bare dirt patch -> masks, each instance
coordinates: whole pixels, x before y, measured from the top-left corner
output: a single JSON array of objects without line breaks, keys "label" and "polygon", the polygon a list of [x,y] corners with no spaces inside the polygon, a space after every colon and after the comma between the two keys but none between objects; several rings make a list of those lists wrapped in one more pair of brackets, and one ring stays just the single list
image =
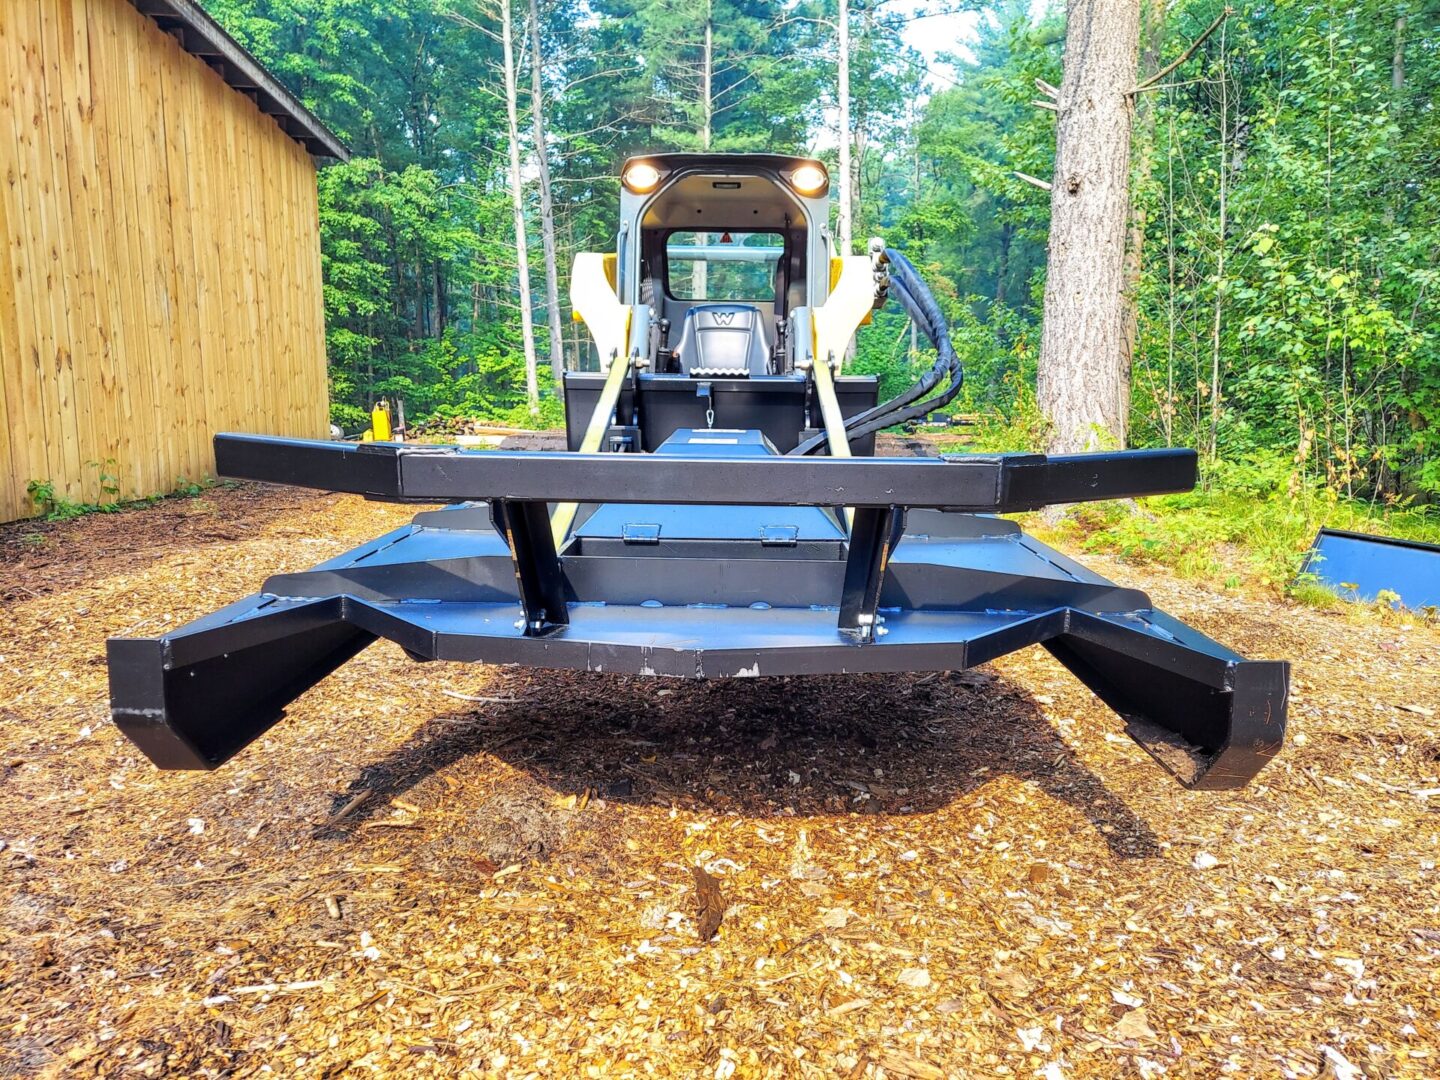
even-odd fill
[{"label": "bare dirt patch", "polygon": [[[118,516],[0,530],[6,618],[0,644],[0,1075],[272,1075],[1186,1077],[1318,1076],[1328,1047],[1373,1078],[1440,1075],[1440,633],[1222,593],[1151,570],[1086,560],[1240,651],[1296,661],[1290,747],[1251,789],[1217,796],[1182,792],[1123,735],[1120,721],[1038,649],[969,673],[695,683],[412,663],[390,644],[375,645],[299,701],[282,724],[215,774],[157,773],[107,721],[104,637],[159,632],[248,593],[269,573],[303,568],[409,519],[405,508],[245,486]],[[694,865],[713,874],[730,906],[712,942],[697,934]]]}]

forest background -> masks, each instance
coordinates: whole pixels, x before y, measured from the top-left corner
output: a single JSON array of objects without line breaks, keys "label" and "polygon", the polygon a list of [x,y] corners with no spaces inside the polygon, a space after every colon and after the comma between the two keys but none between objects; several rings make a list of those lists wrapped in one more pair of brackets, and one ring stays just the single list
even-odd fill
[{"label": "forest background", "polygon": [[[558,421],[555,373],[595,365],[583,327],[571,323],[565,297],[574,252],[614,249],[619,165],[630,153],[705,149],[816,154],[835,171],[842,134],[850,149],[855,245],[876,234],[915,260],[943,303],[968,374],[959,412],[980,416],[979,441],[1017,450],[1046,440],[1034,393],[1055,150],[1053,87],[1061,82],[1065,8],[1031,1],[837,4],[819,0],[208,0],[209,11],[352,147],[354,160],[322,169],[319,182],[333,420],[358,431],[373,400],[403,398],[409,418],[470,416],[535,426]],[[1133,314],[1129,444],[1195,446],[1205,456],[1210,499],[1204,525],[1183,536],[1113,515],[1089,524],[1102,543],[1173,560],[1226,539],[1255,543],[1257,504],[1288,514],[1266,566],[1278,573],[1314,520],[1382,520],[1389,531],[1435,536],[1440,469],[1440,3],[1430,0],[1239,3],[1228,9],[1220,0],[1118,0],[1140,5],[1141,31],[1132,129],[1127,296]],[[892,393],[930,365],[893,304],[862,333],[852,371],[877,373]],[[905,44],[907,26],[940,12],[975,11],[974,33],[931,60]],[[839,131],[839,14],[848,34],[848,127]],[[520,281],[516,210],[529,247],[529,274]],[[527,339],[536,376],[527,392]]]}]

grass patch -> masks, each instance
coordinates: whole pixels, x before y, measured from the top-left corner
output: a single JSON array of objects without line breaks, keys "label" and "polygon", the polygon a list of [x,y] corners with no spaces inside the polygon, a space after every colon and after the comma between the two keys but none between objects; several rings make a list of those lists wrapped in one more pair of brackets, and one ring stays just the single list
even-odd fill
[{"label": "grass patch", "polygon": [[[1280,455],[1256,454],[1239,460],[1202,463],[1202,479],[1193,492],[1135,500],[1082,504],[1068,507],[1058,522],[1039,514],[1020,515],[1026,529],[1041,538],[1088,552],[1108,554],[1130,563],[1161,565],[1184,577],[1209,581],[1229,589],[1268,590],[1316,608],[1355,608],[1314,579],[1300,575],[1300,568],[1319,528],[1326,527],[1440,544],[1440,507],[1352,499],[1320,482],[1298,477],[1291,461]],[[983,452],[1013,451],[1043,443],[1043,428],[1037,426],[1032,408],[1018,407],[1014,416],[983,416],[974,427],[938,431],[933,433],[944,450]],[[1384,603],[1372,606],[1392,610]]]},{"label": "grass patch", "polygon": [[1318,529],[1328,527],[1434,543],[1440,541],[1440,514],[1431,507],[1379,504],[1350,499],[1323,486],[1297,483],[1287,462],[1253,458],[1243,462],[1218,462],[1203,469],[1201,484],[1192,492],[1127,502],[1084,504],[1073,507],[1055,526],[1037,528],[1086,551],[1106,553],[1132,563],[1165,565],[1183,576],[1217,581],[1229,588],[1260,586],[1313,606],[1330,607],[1344,602],[1313,579],[1296,578]]}]

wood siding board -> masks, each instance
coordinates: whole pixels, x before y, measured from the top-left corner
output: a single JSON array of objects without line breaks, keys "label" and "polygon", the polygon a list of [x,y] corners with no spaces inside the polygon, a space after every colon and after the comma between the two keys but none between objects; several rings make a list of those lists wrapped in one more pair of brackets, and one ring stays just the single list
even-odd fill
[{"label": "wood siding board", "polygon": [[[270,420],[277,432],[291,431],[287,414],[289,384],[294,376],[283,365],[283,342],[285,335],[284,309],[288,301],[283,292],[283,279],[277,272],[277,265],[282,261],[280,252],[271,257],[270,236],[266,221],[267,193],[275,185],[269,173],[279,171],[278,165],[262,175],[253,169],[245,173],[252,278],[255,288],[255,314],[257,319],[256,356],[265,378],[265,391]],[[248,118],[243,130],[248,144],[248,152],[257,158],[268,144],[269,134],[262,126],[260,118]],[[274,159],[283,165],[283,158],[275,153]]]},{"label": "wood siding board", "polygon": [[[54,5],[64,138],[64,195],[60,207],[69,224],[67,246],[72,284],[69,320],[73,335],[72,361],[78,434],[82,458],[98,465],[94,477],[87,476],[87,486],[95,485],[90,497],[102,502],[116,494],[103,489],[117,485],[103,482],[100,473],[121,478],[103,375],[105,345],[101,294],[105,286],[101,273],[106,260],[100,237],[100,187],[94,162],[89,65],[88,18],[85,0],[58,0]],[[120,496],[132,495],[121,485]]]},{"label": "wood siding board", "polygon": [[[212,129],[195,132],[195,151],[192,158],[193,179],[196,185],[194,226],[198,267],[203,275],[204,289],[200,293],[204,344],[210,376],[206,395],[208,428],[212,433],[234,429],[234,411],[230,406],[233,394],[239,392],[230,356],[228,335],[224,331],[229,316],[225,309],[224,280],[222,276],[213,187],[210,181],[218,168]],[[189,80],[193,97],[191,123],[214,107],[208,80],[200,73]],[[207,461],[207,471],[213,471],[213,454]]]},{"label": "wood siding board", "polygon": [[301,208],[303,204],[303,188],[307,178],[308,159],[292,152],[288,156],[287,175],[289,182],[282,205],[282,232],[288,238],[283,249],[285,253],[284,272],[288,285],[287,308],[287,325],[289,329],[284,348],[286,369],[292,373],[289,418],[292,430],[303,436],[314,435],[314,429],[307,416],[307,396],[310,370],[315,361],[310,349],[306,347],[307,320],[305,313],[305,290],[300,268],[304,247],[300,237],[311,234],[301,232]]},{"label": "wood siding board", "polygon": [[40,53],[42,61],[44,118],[46,150],[45,160],[50,196],[44,203],[47,240],[46,256],[53,317],[53,370],[67,470],[65,489],[68,498],[82,503],[99,501],[101,463],[91,456],[85,435],[86,403],[79,394],[76,375],[77,354],[84,353],[84,338],[81,330],[83,303],[79,270],[84,257],[77,247],[66,158],[65,83],[62,73],[61,21],[56,15],[67,8],[71,0],[60,0],[60,7],[45,4],[40,23]]},{"label": "wood siding board", "polygon": [[[173,52],[157,27],[147,19],[137,26],[139,40],[128,61],[136,89],[132,106],[133,151],[140,182],[137,191],[144,235],[142,244],[147,325],[146,337],[154,415],[152,491],[169,491],[184,468],[174,421],[183,405],[176,388],[174,375],[176,361],[172,345],[173,306],[169,289],[172,245],[167,240],[169,209],[166,203],[166,157],[156,124],[159,100],[155,68],[173,62]],[[153,55],[159,63],[145,60]]]},{"label": "wood siding board", "polygon": [[29,410],[25,387],[20,304],[29,310],[24,241],[20,231],[18,135],[13,125],[19,121],[20,104],[16,98],[13,81],[22,67],[20,38],[13,19],[0,18],[0,105],[0,246],[0,352],[0,394],[5,400],[7,469],[0,476],[0,520],[23,516],[32,510],[26,492],[27,481],[38,476],[31,465],[34,448],[44,444],[43,419]]},{"label": "wood siding board", "polygon": [[244,306],[239,279],[240,257],[237,247],[235,228],[236,213],[231,152],[227,144],[233,117],[222,107],[223,94],[211,72],[201,76],[206,102],[205,111],[212,119],[211,138],[207,140],[208,164],[205,180],[209,205],[206,212],[209,236],[215,255],[219,282],[226,309],[223,330],[227,393],[224,399],[227,415],[217,430],[252,431],[250,417],[254,411],[254,375],[247,370],[247,358],[243,340]]},{"label": "wood siding board", "polygon": [[[24,481],[16,471],[22,448],[11,444],[12,425],[16,430],[17,443],[23,435],[18,418],[12,422],[10,418],[10,386],[3,369],[3,361],[17,346],[14,318],[14,293],[9,242],[0,242],[0,520],[8,520],[22,515],[27,509],[18,503],[17,493],[24,491]],[[4,241],[9,236],[8,190],[4,180],[6,163],[0,158],[0,241]],[[0,37],[0,63],[6,59],[4,40]],[[4,109],[3,91],[0,91],[0,109]]]},{"label": "wood siding board", "polygon": [[304,375],[303,343],[304,323],[298,284],[298,258],[300,246],[295,239],[298,235],[298,185],[294,157],[287,154],[282,177],[284,183],[281,193],[281,231],[291,239],[284,246],[283,278],[287,285],[286,325],[287,331],[283,347],[282,364],[292,375],[297,385],[293,386],[289,422],[296,434],[309,434],[303,411]]},{"label": "wood siding board", "polygon": [[127,340],[122,359],[122,376],[132,406],[125,450],[134,460],[127,465],[141,490],[159,491],[165,466],[159,442],[162,423],[156,392],[156,364],[164,361],[152,347],[153,316],[149,277],[150,224],[145,187],[145,158],[137,145],[142,127],[137,94],[138,50],[142,47],[141,22],[133,11],[110,0],[114,12],[116,31],[110,83],[115,110],[112,116],[112,182],[116,182],[124,223],[118,238],[128,268]]},{"label": "wood siding board", "polygon": [[260,280],[256,239],[253,193],[257,147],[252,149],[254,117],[233,108],[227,110],[228,123],[229,177],[233,193],[236,264],[240,275],[238,295],[242,302],[241,326],[245,365],[255,390],[255,409],[249,418],[253,431],[260,431],[281,421],[275,395],[276,375],[261,347],[260,322]]},{"label": "wood siding board", "polygon": [[63,497],[93,501],[104,496],[95,462],[117,461],[123,498],[168,491],[180,475],[194,479],[213,473],[212,434],[228,428],[323,436],[325,372],[314,165],[309,156],[244,97],[124,0],[0,0],[0,520],[32,513],[25,483],[50,479]]},{"label": "wood siding board", "polygon": [[40,83],[38,51],[40,13],[33,2],[15,4],[8,12],[17,37],[14,65],[8,71],[14,120],[16,176],[13,225],[16,229],[18,349],[16,359],[22,391],[24,414],[32,420],[31,431],[39,440],[31,442],[30,480],[52,482],[64,486],[65,472],[58,406],[53,399],[51,380],[46,376],[47,343],[44,328],[52,322],[43,262],[42,203],[47,196],[37,168],[37,142],[43,122],[38,92]]},{"label": "wood siding board", "polygon": [[173,226],[168,157],[165,144],[162,69],[173,66],[177,58],[160,30],[147,20],[141,29],[145,44],[136,56],[159,56],[159,64],[141,64],[138,98],[143,102],[143,136],[136,153],[145,161],[146,205],[148,210],[146,254],[151,317],[150,348],[156,379],[156,414],[162,428],[157,434],[156,460],[164,460],[154,490],[169,491],[181,475],[189,472],[190,460],[183,417],[188,407],[185,394],[185,368],[178,347],[176,267],[174,261]]},{"label": "wood siding board", "polygon": [[184,126],[184,99],[177,86],[185,74],[177,63],[157,64],[155,86],[159,145],[164,164],[161,174],[165,212],[160,250],[167,261],[166,285],[170,303],[169,346],[174,374],[175,409],[171,425],[176,441],[175,479],[194,480],[202,476],[209,450],[208,436],[204,431],[204,390],[193,289],[188,278],[193,259],[193,248],[189,234],[191,209],[179,134]]},{"label": "wood siding board", "polygon": [[128,88],[123,84],[123,57],[126,47],[123,14],[112,0],[88,0],[94,68],[97,164],[105,198],[106,238],[106,265],[104,269],[111,289],[113,320],[110,327],[112,366],[111,410],[115,428],[115,458],[121,462],[127,488],[137,494],[147,493],[149,441],[146,434],[149,418],[139,379],[135,375],[136,354],[143,348],[137,316],[142,304],[134,237],[137,226],[128,195],[133,173],[126,161]]},{"label": "wood siding board", "polygon": [[269,254],[267,264],[272,280],[272,294],[278,298],[276,310],[277,333],[273,341],[274,361],[278,369],[284,372],[286,380],[283,423],[287,432],[300,434],[302,429],[298,421],[296,405],[301,386],[302,373],[295,362],[294,350],[295,334],[294,318],[295,290],[305,287],[293,278],[293,250],[300,241],[291,231],[288,218],[292,204],[285,179],[289,176],[291,150],[286,148],[275,177],[267,177],[264,186],[266,245]]},{"label": "wood siding board", "polygon": [[[314,168],[308,160],[297,158],[303,178],[293,209],[297,215],[293,225],[294,249],[298,265],[298,283],[294,300],[300,307],[304,332],[300,342],[300,359],[307,377],[298,382],[312,438],[327,437],[329,429],[329,383],[319,225],[318,187]],[[302,243],[301,238],[315,238],[313,243]]]}]

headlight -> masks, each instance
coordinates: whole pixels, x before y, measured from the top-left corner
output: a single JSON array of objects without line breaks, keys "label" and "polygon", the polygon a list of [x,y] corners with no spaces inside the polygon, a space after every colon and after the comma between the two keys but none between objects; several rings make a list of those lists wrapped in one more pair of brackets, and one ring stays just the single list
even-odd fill
[{"label": "headlight", "polygon": [[804,195],[814,195],[821,191],[828,182],[828,176],[824,169],[816,165],[810,164],[804,164],[797,168],[791,175],[791,184],[800,193]]},{"label": "headlight", "polygon": [[644,194],[654,189],[660,179],[660,172],[651,164],[642,162],[631,165],[625,172],[622,179],[625,187],[637,194]]}]

